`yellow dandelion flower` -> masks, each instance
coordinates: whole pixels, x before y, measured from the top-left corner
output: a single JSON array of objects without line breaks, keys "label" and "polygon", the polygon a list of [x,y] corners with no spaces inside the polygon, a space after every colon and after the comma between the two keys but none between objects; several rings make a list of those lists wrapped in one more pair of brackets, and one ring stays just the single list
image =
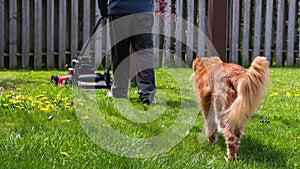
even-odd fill
[{"label": "yellow dandelion flower", "polygon": [[20,100],[9,99],[9,102],[13,104],[17,104],[20,103]]},{"label": "yellow dandelion flower", "polygon": [[27,100],[28,99],[30,101],[34,100],[33,99],[33,97],[32,96],[28,96]]},{"label": "yellow dandelion flower", "polygon": [[290,92],[286,92],[286,96],[289,97],[293,96],[292,95]]},{"label": "yellow dandelion flower", "polygon": [[40,99],[46,101],[48,98],[47,97],[44,97]]},{"label": "yellow dandelion flower", "polygon": [[21,91],[21,88],[16,88],[16,91]]},{"label": "yellow dandelion flower", "polygon": [[71,156],[66,152],[60,152],[60,154],[66,157],[67,157]]},{"label": "yellow dandelion flower", "polygon": [[295,97],[299,97],[300,96],[297,92],[297,94],[295,94]]},{"label": "yellow dandelion flower", "polygon": [[298,136],[297,139],[300,140],[300,136]]},{"label": "yellow dandelion flower", "polygon": [[84,120],[88,120],[89,118],[89,116],[83,116],[82,119]]},{"label": "yellow dandelion flower", "polygon": [[49,141],[49,138],[47,137],[45,138],[44,139],[45,142]]},{"label": "yellow dandelion flower", "polygon": [[71,107],[69,105],[65,105],[64,107],[65,109],[69,109]]},{"label": "yellow dandelion flower", "polygon": [[42,111],[47,111],[45,112],[49,111],[49,108],[47,107],[43,108],[45,107],[43,107],[38,108]]},{"label": "yellow dandelion flower", "polygon": [[47,85],[45,84],[40,85],[43,87],[44,87]]},{"label": "yellow dandelion flower", "polygon": [[43,96],[44,95],[48,93],[45,91],[42,92]]},{"label": "yellow dandelion flower", "polygon": [[4,107],[8,107],[8,104],[4,103],[3,105]]},{"label": "yellow dandelion flower", "polygon": [[43,102],[46,104],[50,104],[52,102],[48,101]]},{"label": "yellow dandelion flower", "polygon": [[33,103],[30,104],[32,105],[30,106],[35,107],[35,104]]},{"label": "yellow dandelion flower", "polygon": [[17,95],[17,97],[16,95],[17,99],[22,99],[20,100],[24,99],[24,96],[23,95]]}]

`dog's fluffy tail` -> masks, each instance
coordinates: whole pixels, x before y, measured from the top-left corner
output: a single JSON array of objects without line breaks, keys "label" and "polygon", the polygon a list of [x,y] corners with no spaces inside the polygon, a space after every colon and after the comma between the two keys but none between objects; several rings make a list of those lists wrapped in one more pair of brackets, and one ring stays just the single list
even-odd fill
[{"label": "dog's fluffy tail", "polygon": [[227,117],[227,122],[232,125],[242,125],[242,123],[253,115],[257,109],[261,101],[261,100],[265,93],[265,85],[269,83],[269,64],[268,60],[264,57],[257,56],[254,60],[251,65],[243,80],[239,82],[237,89],[237,98],[226,112],[229,113]]}]

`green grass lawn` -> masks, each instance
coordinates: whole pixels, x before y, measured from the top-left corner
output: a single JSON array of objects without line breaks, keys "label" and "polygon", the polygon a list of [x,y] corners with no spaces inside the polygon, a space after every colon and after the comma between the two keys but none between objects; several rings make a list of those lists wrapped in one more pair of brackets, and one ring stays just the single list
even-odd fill
[{"label": "green grass lawn", "polygon": [[[67,71],[0,71],[0,168],[127,168],[244,168],[300,168],[300,69],[292,68],[271,68],[271,83],[268,88],[265,98],[257,114],[246,124],[239,152],[240,160],[228,163],[225,161],[226,149],[223,137],[220,135],[219,143],[209,144],[203,136],[203,121],[196,104],[190,80],[191,69],[156,69],[156,75],[157,91],[156,102],[151,106],[141,104],[137,96],[136,88],[132,87],[129,92],[130,100],[106,98],[107,89],[94,92],[82,92],[70,87],[59,87],[50,83],[51,74],[65,75]],[[146,141],[157,137],[160,145],[150,144]],[[169,136],[163,133],[169,133],[174,134]]]}]

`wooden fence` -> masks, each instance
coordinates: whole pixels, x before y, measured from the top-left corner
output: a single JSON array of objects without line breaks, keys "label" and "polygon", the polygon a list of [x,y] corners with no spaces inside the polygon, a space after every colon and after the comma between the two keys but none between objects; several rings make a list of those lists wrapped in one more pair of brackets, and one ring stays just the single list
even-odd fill
[{"label": "wooden fence", "polygon": [[[0,0],[0,69],[7,68],[31,68],[35,69],[48,68],[54,68],[63,69],[66,63],[70,62],[72,58],[76,58],[84,43],[88,39],[93,28],[99,16],[99,12],[96,0]],[[295,0],[265,0],[236,0],[228,2],[227,29],[227,60],[231,62],[238,63],[244,66],[248,66],[254,56],[261,55],[266,56],[271,62],[272,66],[282,67],[285,66],[300,66],[300,44],[299,46],[300,38],[300,13],[299,2]],[[186,47],[186,45],[178,40],[167,36],[155,36],[154,41],[156,47],[160,47],[162,50],[155,54],[159,56],[160,67],[169,62],[174,62],[174,54],[190,65],[196,54],[206,56],[206,50],[201,48],[199,38],[190,30],[188,26],[181,25],[177,22],[173,25],[163,24],[169,20],[155,20],[155,27],[161,27],[165,34],[175,34],[175,37],[181,36],[188,33],[192,36],[185,36],[187,42],[193,42],[196,44],[193,50]],[[160,15],[169,16],[174,16],[183,18],[205,32],[207,28],[207,0],[154,0],[155,13]]]}]

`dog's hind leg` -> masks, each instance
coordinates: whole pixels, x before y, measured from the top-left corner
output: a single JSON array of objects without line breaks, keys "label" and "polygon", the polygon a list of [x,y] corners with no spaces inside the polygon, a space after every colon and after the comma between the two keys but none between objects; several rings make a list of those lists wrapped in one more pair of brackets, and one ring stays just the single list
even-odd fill
[{"label": "dog's hind leg", "polygon": [[239,140],[237,136],[233,133],[231,129],[223,129],[222,132],[223,130],[223,135],[224,135],[227,147],[227,160],[231,160],[238,159],[238,157],[236,153],[238,152],[239,146]]},{"label": "dog's hind leg", "polygon": [[210,112],[209,112],[207,117],[203,118],[205,119],[205,125],[204,123],[205,129],[205,135],[209,142],[216,143],[218,140],[218,130],[217,125],[215,121],[215,114],[214,112],[210,110]]}]

